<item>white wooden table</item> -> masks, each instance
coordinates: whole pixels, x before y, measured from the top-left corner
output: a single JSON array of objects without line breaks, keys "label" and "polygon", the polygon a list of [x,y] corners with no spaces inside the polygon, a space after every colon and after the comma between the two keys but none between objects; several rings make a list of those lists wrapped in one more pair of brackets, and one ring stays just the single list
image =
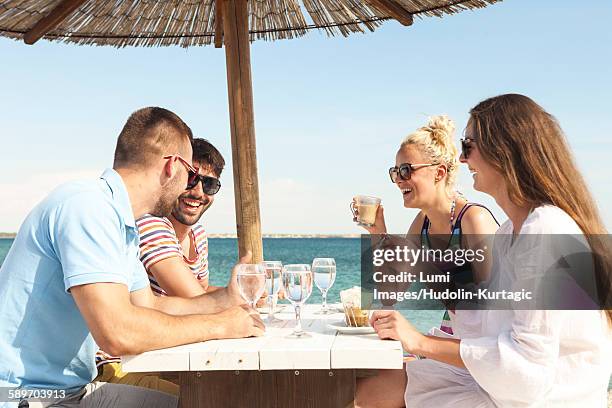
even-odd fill
[{"label": "white wooden table", "polygon": [[[360,369],[401,369],[404,360],[400,341],[380,340],[376,334],[356,335],[341,334],[327,325],[342,321],[344,315],[340,312],[328,315],[316,315],[321,305],[306,305],[302,312],[302,327],[311,337],[295,339],[286,337],[294,330],[295,318],[291,305],[279,305],[281,309],[276,315],[282,321],[271,325],[266,323],[266,335],[256,338],[216,340],[148,352],[135,356],[122,357],[123,372],[179,372],[181,391],[181,406],[244,406],[255,407],[291,406],[320,407],[344,406],[354,398],[355,370]],[[261,314],[265,321],[267,315]]]}]

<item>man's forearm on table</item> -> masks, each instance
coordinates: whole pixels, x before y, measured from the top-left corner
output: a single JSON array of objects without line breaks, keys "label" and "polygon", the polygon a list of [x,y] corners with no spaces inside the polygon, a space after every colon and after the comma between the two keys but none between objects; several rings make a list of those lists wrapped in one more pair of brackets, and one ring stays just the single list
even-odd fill
[{"label": "man's forearm on table", "polygon": [[206,314],[217,313],[235,305],[231,302],[227,292],[227,288],[222,288],[212,292],[191,298],[183,298],[171,296],[161,296],[155,298],[154,308],[165,313],[173,315]]},{"label": "man's forearm on table", "polygon": [[130,311],[117,321],[116,336],[105,351],[115,355],[138,354],[146,351],[203,341],[222,337],[222,326],[215,315],[195,315],[177,316],[155,310],[142,307],[134,306]]}]

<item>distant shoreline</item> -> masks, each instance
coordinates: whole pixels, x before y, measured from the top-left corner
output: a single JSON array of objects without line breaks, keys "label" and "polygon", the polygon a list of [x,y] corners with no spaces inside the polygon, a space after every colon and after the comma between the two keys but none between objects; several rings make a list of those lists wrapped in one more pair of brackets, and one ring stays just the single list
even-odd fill
[{"label": "distant shoreline", "polygon": [[[360,234],[263,234],[263,238],[360,238]],[[209,234],[208,237],[211,238],[236,239],[238,235],[234,234]],[[16,237],[16,233],[12,233],[0,232],[0,239],[11,239]]]}]

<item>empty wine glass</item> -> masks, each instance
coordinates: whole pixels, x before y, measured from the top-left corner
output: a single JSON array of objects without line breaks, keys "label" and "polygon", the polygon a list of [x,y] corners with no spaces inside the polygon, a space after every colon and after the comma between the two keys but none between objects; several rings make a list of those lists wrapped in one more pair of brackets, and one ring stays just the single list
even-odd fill
[{"label": "empty wine glass", "polygon": [[314,258],[312,265],[312,271],[314,275],[314,282],[322,294],[322,309],[316,313],[318,314],[326,314],[333,313],[327,306],[327,293],[334,283],[336,274],[336,264],[334,258]]},{"label": "empty wine glass", "polygon": [[284,266],[282,274],[282,281],[286,298],[291,302],[294,307],[296,316],[296,325],[294,331],[288,337],[296,338],[307,337],[311,336],[302,330],[301,321],[301,308],[312,293],[313,281],[313,277],[310,264],[292,264]]},{"label": "empty wine glass", "polygon": [[265,268],[263,264],[238,264],[237,281],[239,289],[242,296],[252,308],[255,308],[256,303],[262,295],[265,289]]},{"label": "empty wine glass", "polygon": [[271,323],[281,320],[275,317],[275,310],[278,297],[278,293],[282,284],[281,280],[282,262],[278,261],[264,261],[266,277],[266,283],[265,288],[268,294],[268,298],[267,298],[269,310],[267,321]]}]

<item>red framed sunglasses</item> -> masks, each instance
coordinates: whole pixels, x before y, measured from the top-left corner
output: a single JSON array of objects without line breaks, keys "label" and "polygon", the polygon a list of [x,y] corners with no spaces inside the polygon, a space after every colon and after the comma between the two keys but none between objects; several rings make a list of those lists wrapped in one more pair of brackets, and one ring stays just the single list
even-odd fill
[{"label": "red framed sunglasses", "polygon": [[186,189],[191,189],[197,185],[199,173],[198,175],[198,169],[193,166],[187,161],[178,154],[173,155],[168,155],[163,157],[164,160],[174,160],[178,159],[181,164],[185,167],[188,172],[188,180]]}]

